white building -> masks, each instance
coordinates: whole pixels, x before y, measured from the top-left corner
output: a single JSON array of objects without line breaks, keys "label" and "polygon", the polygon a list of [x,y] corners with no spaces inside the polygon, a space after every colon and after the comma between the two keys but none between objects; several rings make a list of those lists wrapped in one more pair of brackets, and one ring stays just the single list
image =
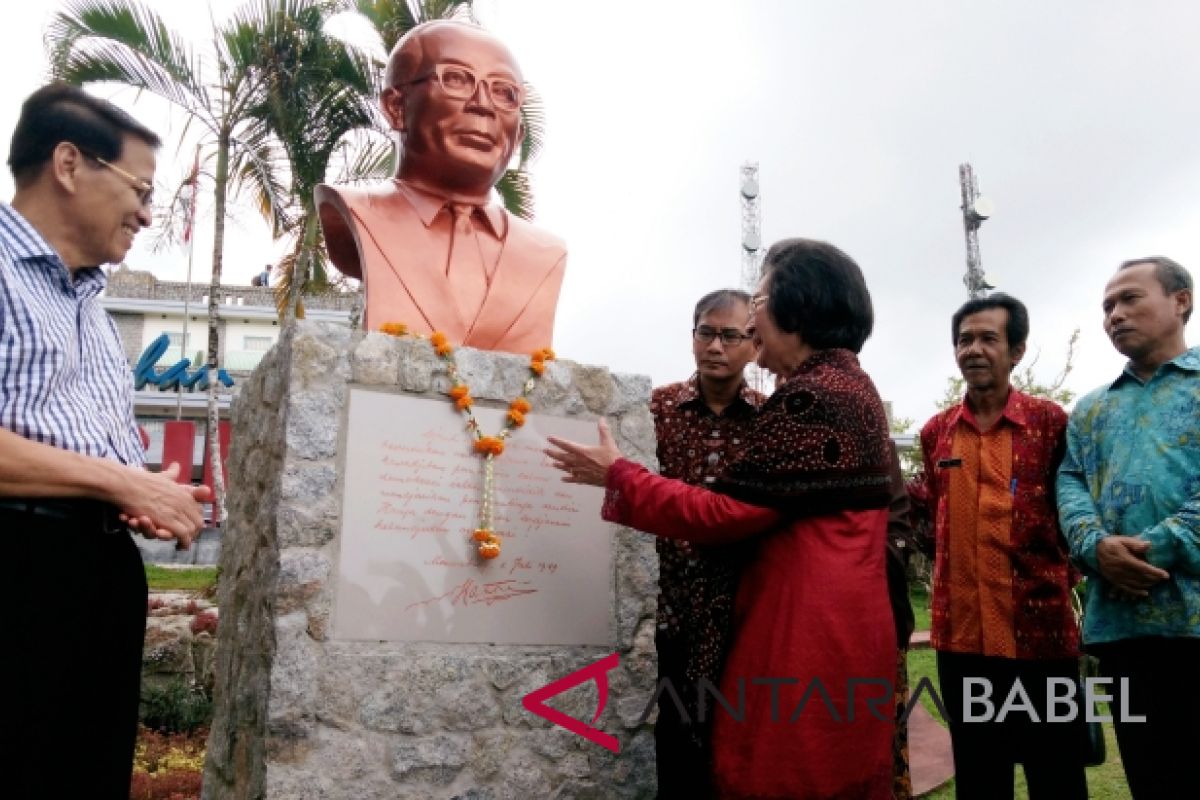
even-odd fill
[{"label": "white building", "polygon": [[[204,363],[208,337],[208,284],[159,281],[150,272],[134,271],[122,266],[110,273],[102,304],[114,319],[130,364],[136,366],[145,351],[164,333],[171,344],[156,362],[160,372],[183,359],[190,359],[189,373]],[[233,387],[217,386],[221,418],[228,418],[230,401],[243,382],[279,338],[280,324],[275,305],[274,289],[242,286],[224,286],[218,329],[218,362],[234,382]],[[149,383],[135,393],[135,414],[152,441],[146,453],[151,466],[157,467],[161,458],[163,421],[179,418],[197,421],[197,437],[201,436],[206,409],[207,392],[188,390],[163,391]],[[307,319],[348,325],[356,294],[333,293],[304,297]],[[203,450],[197,440],[194,459],[197,479]]]}]

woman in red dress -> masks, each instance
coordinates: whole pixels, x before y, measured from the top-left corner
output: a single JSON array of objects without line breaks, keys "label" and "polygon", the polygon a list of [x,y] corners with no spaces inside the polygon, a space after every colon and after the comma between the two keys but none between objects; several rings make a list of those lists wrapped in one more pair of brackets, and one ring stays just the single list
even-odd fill
[{"label": "woman in red dress", "polygon": [[795,238],[774,244],[765,258],[763,277],[752,303],[750,331],[759,350],[758,365],[785,379],[763,408],[745,455],[729,467],[712,491],[658,476],[623,458],[601,420],[599,446],[591,447],[552,438],[548,453],[569,481],[605,486],[604,518],[659,536],[710,545],[745,540],[752,551],[737,594],[733,640],[719,688],[735,714],[714,703],[713,770],[719,798],[753,800],[889,800],[892,790],[893,682],[896,644],[885,573],[885,538],[889,498],[889,434],[883,402],[855,356],[874,326],[872,304],[861,272],[853,260],[832,245]]}]

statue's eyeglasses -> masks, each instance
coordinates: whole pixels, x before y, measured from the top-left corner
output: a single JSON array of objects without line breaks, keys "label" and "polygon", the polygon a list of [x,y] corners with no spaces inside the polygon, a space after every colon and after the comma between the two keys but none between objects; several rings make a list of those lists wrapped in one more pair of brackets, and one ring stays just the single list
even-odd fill
[{"label": "statue's eyeglasses", "polygon": [[698,342],[705,344],[711,343],[714,339],[719,337],[723,345],[727,347],[732,347],[752,338],[752,336],[734,328],[715,329],[708,326],[699,326],[693,330],[693,338]]},{"label": "statue's eyeglasses", "polygon": [[152,207],[154,188],[152,184],[136,176],[96,155],[81,150],[84,156],[93,160],[127,180],[137,195],[142,208]]},{"label": "statue's eyeglasses", "polygon": [[409,81],[402,85],[418,83],[435,78],[445,95],[455,99],[467,100],[474,96],[478,84],[482,83],[486,86],[492,102],[498,109],[510,112],[519,109],[525,97],[522,87],[511,81],[501,78],[479,79],[474,72],[467,67],[457,64],[442,63],[434,66],[433,72],[428,75]]}]

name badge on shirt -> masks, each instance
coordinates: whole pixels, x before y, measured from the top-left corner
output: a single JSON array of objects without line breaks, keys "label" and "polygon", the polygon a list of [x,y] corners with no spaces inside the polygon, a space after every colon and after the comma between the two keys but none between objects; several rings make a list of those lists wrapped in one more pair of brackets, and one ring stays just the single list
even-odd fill
[{"label": "name badge on shirt", "polygon": [[962,458],[947,458],[945,459],[940,459],[936,465],[939,469],[944,469],[960,467],[962,466]]}]

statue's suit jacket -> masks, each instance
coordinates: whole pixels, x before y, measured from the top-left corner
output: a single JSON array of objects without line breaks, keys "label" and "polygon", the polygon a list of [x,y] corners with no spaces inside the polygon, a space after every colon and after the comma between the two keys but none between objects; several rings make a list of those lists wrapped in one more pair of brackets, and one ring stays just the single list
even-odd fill
[{"label": "statue's suit jacket", "polygon": [[490,350],[524,353],[551,346],[555,313],[566,262],[564,242],[500,208],[495,209],[506,224],[499,256],[485,299],[474,321],[462,318],[444,271],[450,248],[449,226],[428,227],[411,200],[392,182],[364,188],[319,186],[316,198],[331,260],[346,275],[364,280],[365,302],[364,328],[377,329],[385,322],[403,322],[414,333],[444,332],[452,344]]}]

